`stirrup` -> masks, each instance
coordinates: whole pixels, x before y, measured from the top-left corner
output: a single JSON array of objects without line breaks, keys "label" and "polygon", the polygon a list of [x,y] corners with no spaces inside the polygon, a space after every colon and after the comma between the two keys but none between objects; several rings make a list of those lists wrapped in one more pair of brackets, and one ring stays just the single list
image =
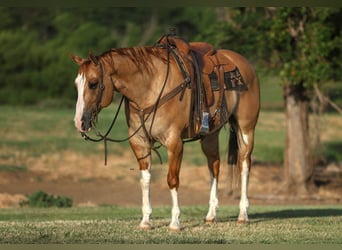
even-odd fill
[{"label": "stirrup", "polygon": [[208,134],[209,132],[209,113],[207,112],[202,112],[202,122],[201,127],[199,133],[202,135]]}]

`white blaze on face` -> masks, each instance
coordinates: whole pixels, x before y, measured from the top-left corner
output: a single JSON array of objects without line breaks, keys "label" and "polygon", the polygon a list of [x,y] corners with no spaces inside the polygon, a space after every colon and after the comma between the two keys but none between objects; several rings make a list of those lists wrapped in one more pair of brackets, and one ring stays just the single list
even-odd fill
[{"label": "white blaze on face", "polygon": [[86,80],[84,74],[78,74],[75,80],[75,85],[76,83],[78,93],[78,97],[76,105],[76,110],[74,120],[75,126],[79,132],[84,132],[82,129],[82,118],[84,106],[84,101],[83,97],[85,82]]}]

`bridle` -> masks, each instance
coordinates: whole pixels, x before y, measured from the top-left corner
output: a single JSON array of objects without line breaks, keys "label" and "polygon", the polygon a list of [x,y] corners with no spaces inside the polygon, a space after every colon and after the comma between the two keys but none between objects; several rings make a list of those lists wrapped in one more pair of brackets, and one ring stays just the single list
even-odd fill
[{"label": "bridle", "polygon": [[[95,105],[95,122],[92,118],[92,126],[94,130],[96,135],[99,138],[93,138],[88,135],[84,132],[81,132],[81,136],[86,140],[88,140],[92,142],[99,142],[104,141],[105,159],[105,165],[107,165],[107,141],[116,142],[123,142],[128,140],[137,133],[140,128],[131,135],[129,137],[122,139],[113,139],[108,137],[116,122],[123,102],[125,98],[126,97],[122,96],[115,114],[113,119],[107,131],[104,135],[99,131],[96,129],[96,125],[103,95],[105,88],[105,86],[103,82],[104,74],[103,66],[100,60],[96,61],[98,62],[101,72],[101,78],[99,84],[99,91],[100,91],[97,97]],[[111,79],[111,80],[113,84],[113,80]]]},{"label": "bridle", "polygon": [[[152,105],[143,109],[139,109],[132,106],[140,115],[141,121],[141,125],[129,136],[125,138],[121,139],[117,139],[109,138],[109,135],[114,126],[116,122],[124,100],[129,101],[125,96],[122,96],[115,114],[111,123],[107,131],[104,135],[96,129],[97,116],[100,110],[100,106],[103,95],[105,88],[103,83],[104,73],[103,64],[102,66],[101,60],[97,60],[101,70],[101,80],[99,84],[100,92],[96,100],[96,119],[92,123],[95,133],[98,138],[93,138],[89,136],[84,132],[81,133],[81,136],[86,140],[94,142],[104,142],[104,164],[107,165],[107,141],[119,143],[123,142],[128,140],[134,136],[142,129],[143,129],[147,137],[152,143],[153,139],[150,135],[155,118],[157,109],[164,104],[170,100],[175,96],[180,93],[179,101],[182,101],[186,88],[190,88],[191,79],[186,71],[184,66],[181,62],[177,54],[172,46],[168,44],[164,46],[157,44],[156,46],[167,49],[167,69],[166,76],[164,81],[160,92],[155,103]],[[174,57],[180,69],[184,79],[185,80],[172,90],[164,95],[163,94],[169,76],[170,66],[170,53]],[[151,148],[157,155],[162,164],[161,156],[157,150],[163,145],[158,145]],[[146,129],[145,123],[150,117],[153,113],[151,124],[149,131]],[[195,137],[187,140],[183,140],[183,143],[194,141],[199,139],[199,137]],[[140,158],[141,160],[147,157],[152,153],[148,153],[147,155]],[[112,78],[110,78],[113,84],[114,85]]]},{"label": "bridle", "polygon": [[[97,116],[100,109],[100,105],[105,87],[103,83],[103,79],[104,73],[103,67],[100,59],[98,62],[100,66],[101,72],[101,81],[99,84],[100,92],[96,100],[96,110],[95,121],[96,122],[92,121],[93,130],[95,131],[95,135],[99,138],[93,138],[89,136],[84,132],[81,132],[81,136],[86,140],[93,142],[99,142],[104,141],[104,165],[107,165],[107,157],[108,153],[107,144],[108,141],[118,143],[127,141],[138,133],[140,129],[144,129],[144,130],[147,135],[147,129],[146,131],[145,123],[150,116],[153,110],[155,112],[159,105],[161,99],[161,95],[165,86],[168,77],[168,73],[167,75],[161,92],[157,99],[156,103],[147,109],[141,110],[142,112],[141,121],[141,125],[129,136],[125,138],[121,139],[114,139],[109,137],[109,135],[114,126],[116,122],[122,106],[122,104],[127,98],[122,95],[119,104],[112,121],[105,134],[102,133],[96,129]],[[161,156],[157,150],[162,146],[160,145],[152,147],[152,150],[155,151],[161,163],[162,163]],[[145,113],[149,113],[145,119],[144,117]],[[141,158],[142,159],[147,157],[151,153]],[[111,79],[113,86],[114,84],[112,78]],[[169,65],[169,59],[168,62]],[[154,121],[154,115],[153,118]],[[169,73],[169,68],[168,71]],[[152,129],[152,124],[151,127]]]},{"label": "bridle", "polygon": [[95,105],[96,105],[96,111],[95,109],[96,114],[96,118],[100,110],[100,106],[102,99],[105,87],[103,81],[103,76],[104,72],[103,67],[101,62],[99,60],[99,64],[101,72],[101,78],[99,84],[99,90],[100,92],[98,96],[97,97]]}]

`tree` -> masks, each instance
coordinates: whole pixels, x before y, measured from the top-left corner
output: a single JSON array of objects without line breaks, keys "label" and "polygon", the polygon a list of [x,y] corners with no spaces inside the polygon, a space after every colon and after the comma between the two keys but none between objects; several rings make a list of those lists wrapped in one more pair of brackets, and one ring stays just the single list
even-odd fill
[{"label": "tree", "polygon": [[84,57],[91,49],[95,54],[99,54],[111,48],[144,45],[152,45],[167,31],[169,26],[175,26],[179,35],[191,40],[205,29],[209,23],[214,23],[216,16],[212,8],[111,8],[104,7],[92,8],[41,8],[37,7],[25,8],[0,7],[0,62],[2,66],[0,70],[0,104],[25,104],[74,105],[75,91],[72,83],[77,69],[68,56],[69,51]]},{"label": "tree", "polygon": [[229,48],[243,54],[252,61],[259,69],[268,68],[280,75],[283,81],[287,128],[286,135],[286,142],[284,158],[285,184],[285,191],[294,194],[307,194],[313,186],[313,165],[310,145],[309,120],[309,106],[314,86],[324,87],[326,81],[341,78],[341,38],[340,34],[341,24],[339,20],[341,16],[341,8],[282,8],[268,7],[266,8],[217,8],[218,21],[213,25],[209,25],[202,33],[203,40],[209,41],[217,47]]},{"label": "tree", "polygon": [[279,67],[283,82],[286,116],[286,145],[284,166],[285,174],[285,187],[287,192],[295,195],[302,194],[306,195],[311,189],[313,182],[312,177],[313,173],[312,158],[310,153],[309,120],[309,102],[311,98],[311,91],[314,85],[319,85],[330,79],[333,79],[336,75],[337,68],[339,68],[338,61],[340,57],[340,32],[336,25],[340,25],[336,22],[336,16],[341,15],[341,9],[299,7],[295,8],[276,8],[269,20],[270,29],[267,35],[270,39],[270,45],[273,51],[273,58],[276,58],[276,63]]}]

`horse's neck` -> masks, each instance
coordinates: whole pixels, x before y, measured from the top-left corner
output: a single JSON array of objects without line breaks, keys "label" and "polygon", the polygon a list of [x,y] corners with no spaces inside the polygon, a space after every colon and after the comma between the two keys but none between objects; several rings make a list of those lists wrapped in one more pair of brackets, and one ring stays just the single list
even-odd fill
[{"label": "horse's neck", "polygon": [[[132,56],[119,54],[114,51],[111,52],[112,60],[114,66],[112,66],[112,75],[114,82],[115,88],[130,100],[136,104],[139,108],[143,108],[152,104],[156,97],[155,91],[150,91],[154,89],[158,90],[159,88],[158,84],[160,84],[159,76],[158,71],[155,67],[156,61],[161,60],[156,57],[151,56],[147,60],[155,60],[149,62],[150,66],[143,65],[139,65],[139,62],[135,62],[132,60]],[[144,59],[141,59],[141,63],[144,63]]]}]

